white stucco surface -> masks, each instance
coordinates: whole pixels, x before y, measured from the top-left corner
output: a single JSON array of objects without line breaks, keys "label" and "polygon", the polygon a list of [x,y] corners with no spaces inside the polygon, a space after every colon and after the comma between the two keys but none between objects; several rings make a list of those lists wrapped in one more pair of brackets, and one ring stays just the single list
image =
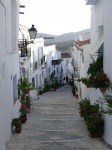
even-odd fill
[{"label": "white stucco surface", "polygon": [[[15,102],[14,103],[14,98],[18,98],[18,96],[14,97],[14,89],[13,84],[14,80],[13,79],[15,75],[16,77],[16,84],[18,83],[19,73],[19,61],[18,44],[17,46],[18,40],[18,22],[19,6],[19,2],[18,0],[14,1],[14,4],[12,0],[6,1],[8,0],[2,0],[4,1],[0,1],[0,16],[1,20],[0,27],[0,35],[2,35],[0,38],[0,121],[0,148],[1,150],[5,150],[5,144],[7,140],[8,142],[10,135],[11,137],[11,125],[12,119],[19,116],[19,113],[20,103],[18,100]],[[11,25],[15,25],[14,26],[15,33],[11,30]],[[16,8],[12,11],[15,11],[15,16],[12,15],[11,10],[11,9]],[[13,42],[13,38],[15,37],[15,39]]]},{"label": "white stucco surface", "polygon": [[[112,57],[112,41],[111,43],[112,35],[112,22],[111,17],[112,5],[112,1],[110,0],[103,0],[103,4],[104,16],[104,70],[107,74],[110,80],[112,81],[112,71],[111,67],[112,61],[111,55]],[[105,127],[104,138],[106,141],[107,142],[112,145],[112,116],[106,115],[105,118]],[[112,94],[112,92],[108,91],[106,91],[110,94]]]}]

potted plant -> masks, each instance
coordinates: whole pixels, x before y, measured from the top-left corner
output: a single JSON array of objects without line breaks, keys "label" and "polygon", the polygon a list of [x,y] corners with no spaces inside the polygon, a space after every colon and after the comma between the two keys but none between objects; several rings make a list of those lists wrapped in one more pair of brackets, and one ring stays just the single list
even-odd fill
[{"label": "potted plant", "polygon": [[25,123],[27,119],[27,109],[26,105],[22,104],[21,103],[20,114],[20,118],[22,123]]},{"label": "potted plant", "polygon": [[86,115],[90,113],[89,111],[90,109],[90,99],[86,98],[82,100],[79,102],[80,109],[79,107],[80,111],[79,112],[81,117],[84,117],[85,120],[86,116]]},{"label": "potted plant", "polygon": [[27,112],[30,112],[31,104],[31,99],[29,95],[28,97],[27,95],[25,104],[27,108]]},{"label": "potted plant", "polygon": [[91,86],[91,82],[89,78],[88,77],[86,78],[87,77],[83,78],[83,76],[81,79],[82,83],[86,85],[87,88],[90,88]]},{"label": "potted plant", "polygon": [[94,138],[98,138],[102,136],[103,135],[104,127],[104,121],[102,117],[102,115],[99,111],[98,113],[95,113],[90,115],[86,118],[86,122],[87,126],[90,136],[90,137]]},{"label": "potted plant", "polygon": [[26,105],[28,114],[30,112],[31,104],[29,100],[26,100]]},{"label": "potted plant", "polygon": [[39,90],[38,95],[42,95],[44,92],[45,91],[41,88],[39,88]]},{"label": "potted plant", "polygon": [[105,74],[103,70],[100,70],[97,74],[95,78],[94,79],[94,86],[95,88],[99,88],[101,91],[102,92],[104,93],[109,86],[110,82],[108,76],[107,78],[106,72]]},{"label": "potted plant", "polygon": [[15,126],[15,132],[17,133],[21,133],[21,131],[22,127],[20,118],[14,118],[12,121],[12,125]]},{"label": "potted plant", "polygon": [[73,96],[76,96],[77,87],[74,85],[72,87],[72,92]]}]

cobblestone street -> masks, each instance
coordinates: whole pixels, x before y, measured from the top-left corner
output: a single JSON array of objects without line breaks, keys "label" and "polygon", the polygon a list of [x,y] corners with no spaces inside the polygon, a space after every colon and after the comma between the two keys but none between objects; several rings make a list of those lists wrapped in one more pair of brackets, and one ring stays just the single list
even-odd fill
[{"label": "cobblestone street", "polygon": [[26,123],[22,125],[22,130],[21,134],[13,133],[8,143],[7,144],[7,150],[107,150],[112,149],[112,148],[107,145],[103,140],[90,138],[85,124],[83,120],[80,116],[79,113],[79,109],[78,100],[74,97],[72,96],[71,87],[72,86],[66,85],[62,87],[61,87],[55,91],[51,91],[43,94],[44,95],[39,95],[40,99],[36,99],[32,101],[32,104],[31,113],[28,113],[28,118]]}]

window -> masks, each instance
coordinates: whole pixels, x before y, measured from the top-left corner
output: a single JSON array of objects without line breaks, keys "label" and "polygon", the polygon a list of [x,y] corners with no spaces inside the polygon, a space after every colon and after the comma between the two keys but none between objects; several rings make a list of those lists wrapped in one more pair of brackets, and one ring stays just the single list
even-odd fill
[{"label": "window", "polygon": [[98,50],[97,54],[98,52],[98,57],[102,56],[103,55],[103,51],[104,47],[103,49],[104,45],[103,43]]},{"label": "window", "polygon": [[32,80],[33,87],[35,87],[35,77],[33,77]]}]

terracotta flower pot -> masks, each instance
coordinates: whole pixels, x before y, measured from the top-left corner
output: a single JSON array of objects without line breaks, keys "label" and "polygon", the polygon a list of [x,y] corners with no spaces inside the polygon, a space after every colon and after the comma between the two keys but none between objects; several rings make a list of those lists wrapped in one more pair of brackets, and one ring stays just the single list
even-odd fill
[{"label": "terracotta flower pot", "polygon": [[30,108],[27,108],[27,112],[30,113]]},{"label": "terracotta flower pot", "polygon": [[80,114],[81,118],[83,118],[85,116],[82,114]]},{"label": "terracotta flower pot", "polygon": [[103,87],[99,88],[102,93],[105,93],[106,92],[106,88],[101,88]]},{"label": "terracotta flower pot", "polygon": [[21,133],[22,127],[23,126],[19,127],[16,127],[15,130],[16,133]]},{"label": "terracotta flower pot", "polygon": [[27,119],[27,117],[25,116],[21,116],[20,118],[22,123],[25,123]]},{"label": "terracotta flower pot", "polygon": [[101,136],[101,134],[91,134],[90,137],[93,138],[100,138]]},{"label": "terracotta flower pot", "polygon": [[90,88],[92,86],[89,84],[85,84],[87,88]]}]

